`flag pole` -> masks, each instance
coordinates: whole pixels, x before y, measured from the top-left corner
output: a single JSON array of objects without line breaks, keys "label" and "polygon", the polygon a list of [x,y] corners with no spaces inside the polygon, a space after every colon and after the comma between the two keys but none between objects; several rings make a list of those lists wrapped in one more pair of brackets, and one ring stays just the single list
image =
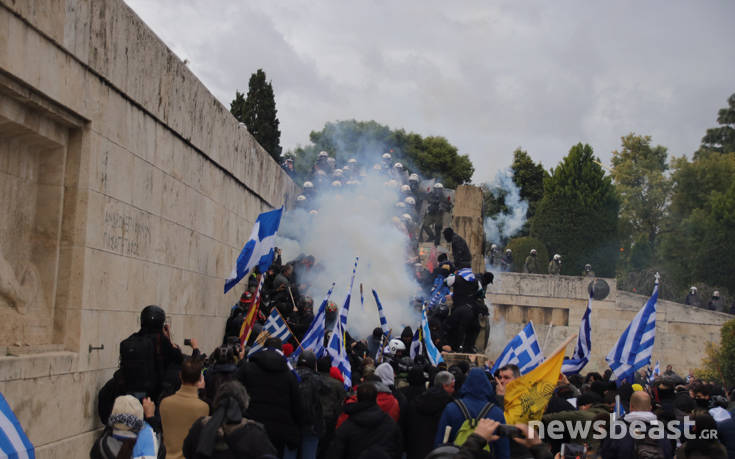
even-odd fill
[{"label": "flag pole", "polygon": [[302,347],[300,342],[296,336],[290,328],[287,321],[283,317],[277,307],[274,306],[274,307],[280,318],[281,318],[294,339],[297,343],[297,349],[301,349],[302,353],[304,350]]},{"label": "flag pole", "polygon": [[553,328],[553,321],[551,321],[548,327],[542,350],[543,353],[545,348],[546,349],[547,344],[551,334],[551,332]]},{"label": "flag pole", "polygon": [[294,308],[294,309],[298,309],[295,303],[295,301],[292,293],[291,288],[289,285],[287,288],[290,296],[291,302],[292,300],[292,304]]}]

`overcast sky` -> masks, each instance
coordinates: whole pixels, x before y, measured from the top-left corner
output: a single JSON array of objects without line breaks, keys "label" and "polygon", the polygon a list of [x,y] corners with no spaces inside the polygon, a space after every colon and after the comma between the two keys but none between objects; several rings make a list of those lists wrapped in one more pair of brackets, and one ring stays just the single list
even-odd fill
[{"label": "overcast sky", "polygon": [[715,126],[716,114],[735,90],[735,1],[479,1],[475,2],[415,1],[243,1],[125,0],[143,20],[178,55],[228,109],[236,89],[246,93],[249,74],[262,67],[274,86],[284,151],[309,142],[308,132],[321,129],[325,122],[344,119],[370,120],[425,135],[442,135],[472,159],[476,169],[473,182],[488,181],[498,169],[510,165],[513,150],[520,145],[547,168],[554,167],[576,142],[589,142],[605,163],[628,132],[650,135],[673,155],[692,154],[708,127]]}]

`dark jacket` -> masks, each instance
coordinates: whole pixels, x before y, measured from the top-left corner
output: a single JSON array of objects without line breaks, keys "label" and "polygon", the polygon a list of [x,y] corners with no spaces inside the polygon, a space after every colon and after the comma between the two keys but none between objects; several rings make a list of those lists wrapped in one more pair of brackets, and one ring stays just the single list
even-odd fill
[{"label": "dark jacket", "polygon": [[292,448],[296,448],[300,444],[301,404],[296,377],[288,368],[285,358],[275,350],[266,349],[256,353],[238,369],[237,379],[242,382],[251,398],[249,406],[245,416],[264,425],[270,439],[273,444],[280,452],[285,444]]},{"label": "dark jacket", "polygon": [[302,432],[319,437],[324,436],[326,424],[320,395],[328,390],[316,371],[303,366],[297,368],[295,371],[300,381],[298,385],[302,406],[302,418],[301,420]]},{"label": "dark jacket", "polygon": [[[462,386],[459,392],[459,397],[467,408],[471,416],[477,416],[485,405],[489,402],[496,403],[495,391],[484,371],[479,368],[472,368]],[[456,435],[465,419],[460,409],[456,403],[448,403],[445,408],[440,419],[435,436],[435,447],[442,443],[446,427],[451,426],[450,442],[453,442]],[[491,444],[498,459],[508,459],[510,455],[509,439],[504,437]],[[492,419],[504,424],[505,420],[502,407],[496,404],[489,412],[486,418]]]},{"label": "dark jacket", "polygon": [[[212,455],[206,459],[233,459],[237,458],[250,459],[269,459],[277,457],[277,452],[261,424],[243,419],[240,424],[221,426],[217,433],[217,442]],[[203,427],[210,418],[199,418],[192,426],[184,442],[182,451],[186,459],[205,459],[204,456],[195,454]]]},{"label": "dark jacket", "polygon": [[374,403],[361,403],[357,402],[345,406],[345,412],[350,416],[336,431],[335,437],[329,450],[327,457],[331,459],[351,459],[360,457],[362,453],[371,448],[387,453],[389,457],[396,459],[400,458],[402,449],[401,433],[396,423]]},{"label": "dark jacket", "polygon": [[471,253],[466,242],[462,237],[455,233],[454,233],[451,240],[451,247],[454,263],[458,269],[461,268],[467,268],[471,267],[472,258]]},{"label": "dark jacket", "polygon": [[347,395],[344,384],[330,376],[329,373],[320,372],[319,377],[323,384],[323,392],[319,393],[324,417],[327,424],[327,429],[334,429],[338,417],[342,411],[343,404]]},{"label": "dark jacket", "polygon": [[432,387],[426,392],[418,396],[409,404],[406,415],[401,418],[408,459],[424,459],[433,448],[435,435],[440,418],[444,409],[454,398],[440,387]]},{"label": "dark jacket", "polygon": [[[603,459],[628,459],[636,457],[636,440],[631,435],[630,431],[627,431],[625,437],[618,439],[607,438],[602,441],[599,453]],[[663,452],[664,457],[669,458],[673,458],[673,451],[671,442],[665,439],[660,439],[656,441]],[[632,418],[630,417],[640,412],[631,412],[626,415],[624,420],[629,426],[632,421],[638,419],[637,417]],[[650,422],[644,420],[648,425]]]}]

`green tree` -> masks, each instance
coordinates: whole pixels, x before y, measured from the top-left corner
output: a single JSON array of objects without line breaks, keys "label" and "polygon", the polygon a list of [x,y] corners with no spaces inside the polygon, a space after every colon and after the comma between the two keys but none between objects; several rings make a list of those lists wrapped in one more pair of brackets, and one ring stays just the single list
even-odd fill
[{"label": "green tree", "polygon": [[701,151],[696,160],[690,161],[684,157],[673,159],[672,164],[672,189],[671,202],[657,250],[664,271],[667,277],[673,278],[679,292],[684,291],[691,285],[701,282],[711,285],[716,285],[718,276],[712,276],[723,266],[729,266],[729,260],[735,260],[735,251],[727,241],[723,241],[722,245],[712,246],[729,234],[730,228],[724,227],[718,229],[717,224],[726,225],[729,220],[728,211],[728,198],[732,193],[732,185],[735,181],[735,153],[723,154],[711,151]]},{"label": "green tree", "polygon": [[536,206],[543,196],[544,190],[543,186],[544,180],[549,174],[540,163],[535,163],[527,153],[519,147],[513,153],[514,159],[511,167],[513,174],[513,181],[520,190],[520,197],[528,202],[529,206],[527,216],[529,219],[534,215]]},{"label": "green tree", "polygon": [[632,133],[622,138],[622,148],[618,151],[613,151],[611,175],[620,198],[620,222],[619,235],[624,245],[630,248],[628,260],[634,269],[640,269],[653,263],[653,258],[657,236],[661,230],[671,190],[671,182],[666,173],[668,168],[666,147],[661,146],[651,147],[651,136],[639,136]]},{"label": "green tree", "polygon": [[563,258],[562,273],[569,275],[580,275],[586,263],[590,263],[599,276],[614,276],[618,252],[617,229],[618,221],[619,201],[610,178],[605,175],[591,147],[580,143],[572,147],[569,153],[553,171],[549,178],[544,182],[544,194],[536,209],[536,213],[531,224],[531,235],[543,241],[552,253],[560,253]]},{"label": "green tree", "polygon": [[402,162],[408,169],[425,177],[437,177],[449,188],[469,182],[474,172],[474,168],[468,156],[459,154],[458,149],[445,138],[438,136],[423,137],[418,134],[406,131],[402,129],[394,130],[387,126],[371,121],[342,120],[326,123],[322,130],[310,132],[311,145],[300,147],[294,150],[295,162],[295,169],[302,177],[307,175],[317,156],[319,151],[327,151],[341,164],[354,156],[367,164],[363,167],[371,167],[372,163],[379,162],[382,153],[391,152],[394,162]]},{"label": "green tree", "polygon": [[[543,261],[544,271],[545,274],[546,265],[550,258],[548,250],[541,240],[527,236],[510,239],[506,247],[512,250],[513,260],[512,272],[523,272],[524,265],[526,257],[530,254],[531,249],[537,249],[537,258]],[[501,249],[501,253],[505,252]]]},{"label": "green tree", "polygon": [[250,76],[247,98],[240,92],[236,90],[236,98],[232,101],[230,110],[237,120],[244,123],[248,130],[258,142],[276,161],[280,162],[281,153],[279,124],[272,85],[266,78],[266,74],[261,68]]},{"label": "green tree", "polygon": [[721,381],[728,387],[735,385],[735,320],[731,320],[723,324],[720,332],[721,336],[719,346],[709,342],[706,349],[706,356],[703,360],[703,367],[697,370],[695,374],[712,381]]},{"label": "green tree", "polygon": [[735,152],[735,93],[728,98],[728,107],[720,109],[718,113],[717,121],[720,126],[706,130],[706,134],[702,139],[702,147],[703,149],[725,153]]}]

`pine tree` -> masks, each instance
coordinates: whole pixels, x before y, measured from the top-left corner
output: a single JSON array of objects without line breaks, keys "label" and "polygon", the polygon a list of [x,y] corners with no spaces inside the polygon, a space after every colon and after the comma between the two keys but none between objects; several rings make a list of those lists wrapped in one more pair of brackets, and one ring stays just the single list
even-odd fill
[{"label": "pine tree", "polygon": [[529,219],[534,215],[536,206],[543,196],[544,189],[543,184],[545,178],[548,174],[540,163],[534,163],[528,153],[520,148],[517,148],[514,152],[514,159],[511,168],[513,172],[513,182],[519,187],[521,198],[529,202],[529,206],[527,215]]},{"label": "pine tree", "polygon": [[586,263],[590,263],[599,276],[614,277],[618,251],[617,233],[619,202],[610,178],[606,176],[595,158],[591,147],[580,143],[572,147],[569,153],[544,182],[544,194],[536,209],[536,213],[531,224],[531,236],[538,238],[546,244],[550,254],[559,253],[563,258],[562,273],[569,275],[580,275]]},{"label": "pine tree", "polygon": [[247,98],[237,90],[236,96],[231,105],[231,112],[239,122],[244,123],[248,130],[258,142],[276,161],[280,162],[281,153],[279,124],[272,85],[266,78],[266,74],[259,68],[256,73],[252,74],[249,83]]},{"label": "pine tree", "polygon": [[720,109],[718,113],[717,121],[720,126],[715,128],[707,129],[706,134],[702,140],[702,148],[708,150],[716,151],[722,153],[728,153],[735,152],[735,93],[728,98],[728,107]]}]

